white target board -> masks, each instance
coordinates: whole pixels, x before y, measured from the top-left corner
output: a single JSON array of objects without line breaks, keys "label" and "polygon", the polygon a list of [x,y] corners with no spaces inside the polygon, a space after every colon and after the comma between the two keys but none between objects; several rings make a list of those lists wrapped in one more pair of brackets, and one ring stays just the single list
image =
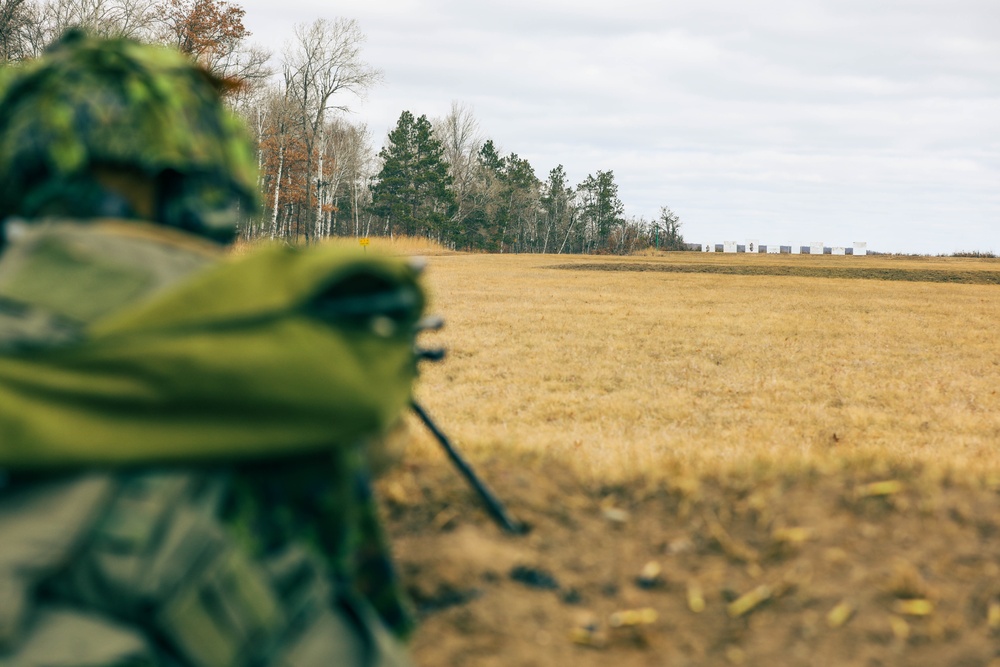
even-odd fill
[{"label": "white target board", "polygon": [[703,244],[703,252],[712,252],[713,248],[712,248],[711,244]]},{"label": "white target board", "polygon": [[841,246],[833,246],[831,249],[831,255],[845,255],[846,251],[845,247]]},{"label": "white target board", "polygon": [[766,254],[780,254],[781,248],[780,244],[766,244]]},{"label": "white target board", "polygon": [[745,247],[745,251],[748,253],[755,254],[759,253],[760,244],[758,239],[747,239]]},{"label": "white target board", "polygon": [[800,254],[801,249],[799,244],[792,244],[791,247],[790,253],[793,254]]},{"label": "white target board", "polygon": [[737,245],[738,245],[736,241],[724,241],[723,253],[737,253]]},{"label": "white target board", "polygon": [[853,242],[853,252],[854,256],[862,256],[867,255],[867,242]]},{"label": "white target board", "polygon": [[822,255],[824,251],[824,244],[822,241],[810,243],[810,249],[809,254],[814,255]]}]

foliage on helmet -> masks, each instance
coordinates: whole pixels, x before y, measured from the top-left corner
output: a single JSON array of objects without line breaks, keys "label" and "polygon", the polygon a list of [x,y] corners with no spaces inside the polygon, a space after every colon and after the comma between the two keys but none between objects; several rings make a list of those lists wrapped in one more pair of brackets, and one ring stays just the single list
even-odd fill
[{"label": "foliage on helmet", "polygon": [[215,237],[231,234],[235,216],[213,214],[238,205],[245,214],[257,211],[256,162],[242,123],[223,106],[215,79],[176,51],[123,39],[106,40],[70,31],[40,58],[16,66],[0,76],[0,220],[9,216],[34,217],[52,210],[46,203],[62,197],[78,210],[65,212],[88,216],[86,190],[94,184],[92,170],[97,166],[124,169],[158,182],[169,175],[169,194],[178,200],[159,207],[163,222]]}]

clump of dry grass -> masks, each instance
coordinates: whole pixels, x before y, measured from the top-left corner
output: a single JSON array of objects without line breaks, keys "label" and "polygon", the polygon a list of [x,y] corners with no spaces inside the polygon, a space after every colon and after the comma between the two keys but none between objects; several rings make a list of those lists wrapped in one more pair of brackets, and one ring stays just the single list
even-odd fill
[{"label": "clump of dry grass", "polygon": [[[456,254],[434,240],[421,237],[415,237],[396,235],[392,237],[384,236],[374,236],[368,237],[367,251],[387,255],[420,255],[435,256],[451,254]],[[359,239],[351,237],[330,237],[322,243],[343,245],[347,247],[356,248],[360,247]]]},{"label": "clump of dry grass", "polygon": [[268,238],[259,238],[249,241],[242,239],[238,239],[231,244],[229,248],[229,255],[237,257],[241,257],[258,249],[274,245],[279,245],[285,242],[277,240],[272,240]]},{"label": "clump of dry grass", "polygon": [[997,259],[997,254],[991,251],[982,251],[975,250],[971,251],[956,251],[950,256],[957,257],[978,258]]},{"label": "clump of dry grass", "polygon": [[[366,249],[385,255],[421,255],[434,256],[452,254],[456,254],[434,240],[421,237],[413,237],[397,235],[393,237],[377,236],[368,237],[369,244]],[[231,245],[231,254],[241,256],[259,248],[277,244],[295,244],[284,240],[273,240],[266,238],[261,238],[250,241],[238,240]],[[323,240],[323,244],[335,244],[353,248],[361,247],[357,238],[351,237],[330,237]]]},{"label": "clump of dry grass", "polygon": [[376,236],[370,237],[370,249],[390,254],[415,255],[425,255],[432,256],[454,254],[454,252],[436,241],[427,238],[395,235],[394,237]]},{"label": "clump of dry grass", "polygon": [[666,251],[662,251],[652,247],[647,247],[628,254],[632,257],[661,257],[665,255]]},{"label": "clump of dry grass", "polygon": [[654,246],[647,246],[647,247],[636,250],[625,256],[632,257],[668,257],[675,258],[677,254],[697,255],[700,251],[686,250],[678,250],[658,249]]},{"label": "clump of dry grass", "polygon": [[[544,451],[585,474],[612,477],[677,469],[718,470],[759,462],[817,466],[851,460],[856,465],[932,465],[984,471],[1000,471],[1000,388],[1000,352],[994,335],[1000,322],[998,286],[770,276],[648,272],[556,271],[546,266],[594,258],[453,255],[432,260],[428,277],[436,309],[449,323],[434,341],[451,349],[448,360],[426,370],[418,391],[421,399],[463,446],[483,457],[496,450]],[[708,255],[673,253],[659,261],[783,262],[894,267],[995,269],[996,265],[976,259]],[[413,448],[411,456],[439,456],[424,439]]]}]

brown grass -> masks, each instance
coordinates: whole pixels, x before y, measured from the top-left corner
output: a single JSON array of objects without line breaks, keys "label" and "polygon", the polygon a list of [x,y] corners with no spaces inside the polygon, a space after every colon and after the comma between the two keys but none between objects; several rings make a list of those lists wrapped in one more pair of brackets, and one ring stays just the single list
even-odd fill
[{"label": "brown grass", "polygon": [[[660,271],[554,270],[551,265],[595,264],[595,257],[450,255],[433,258],[428,275],[435,311],[445,316],[449,327],[432,339],[451,350],[446,362],[426,369],[417,394],[462,446],[480,456],[499,450],[541,451],[587,475],[610,478],[677,470],[729,469],[754,465],[921,464],[1000,473],[1000,342],[1000,286],[817,277]],[[645,264],[856,269],[860,271],[1000,272],[1000,263],[989,259],[943,258],[764,256],[672,253],[640,260]],[[414,446],[413,457],[439,456],[425,438]],[[637,259],[603,257],[600,264],[635,263]]]},{"label": "brown grass", "polygon": [[[398,235],[391,238],[383,236],[373,236],[369,238],[370,243],[368,247],[370,251],[393,255],[412,255],[417,254],[431,256],[447,255],[455,253],[433,240],[422,237],[411,237]],[[329,243],[344,243],[355,247],[359,242],[354,239],[329,239]]]},{"label": "brown grass", "polygon": [[[426,238],[402,236],[398,235],[394,237],[373,236],[369,237],[368,250],[375,253],[394,255],[422,255],[433,256],[450,254],[454,253],[435,241]],[[286,242],[263,238],[250,241],[237,240],[231,248],[231,254],[241,256],[258,248]],[[326,244],[336,244],[354,248],[359,247],[359,240],[352,237],[331,237],[322,242]]]}]

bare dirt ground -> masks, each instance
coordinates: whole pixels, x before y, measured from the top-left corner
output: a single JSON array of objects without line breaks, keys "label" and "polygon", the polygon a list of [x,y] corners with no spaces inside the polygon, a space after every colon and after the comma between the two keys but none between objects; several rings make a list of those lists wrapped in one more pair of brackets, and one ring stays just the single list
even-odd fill
[{"label": "bare dirt ground", "polygon": [[686,477],[681,473],[658,482],[640,478],[610,486],[582,482],[555,459],[489,460],[481,469],[518,519],[531,525],[527,535],[508,536],[492,524],[470,491],[445,462],[411,465],[383,480],[381,489],[398,560],[422,621],[412,645],[418,665],[520,666],[773,665],[859,665],[1000,666],[1000,497],[997,480],[909,470],[747,470],[722,477]]}]

